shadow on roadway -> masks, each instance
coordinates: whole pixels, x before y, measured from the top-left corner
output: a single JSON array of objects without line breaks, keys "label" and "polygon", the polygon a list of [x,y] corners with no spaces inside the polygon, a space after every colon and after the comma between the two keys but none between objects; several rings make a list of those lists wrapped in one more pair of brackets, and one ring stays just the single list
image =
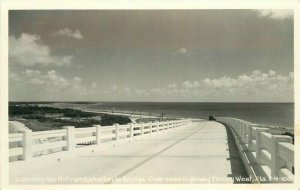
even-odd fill
[{"label": "shadow on roadway", "polygon": [[226,124],[219,122],[220,123],[225,127],[227,135],[227,141],[229,149],[229,158],[226,159],[229,160],[231,165],[231,169],[232,173],[227,175],[229,176],[227,177],[232,177],[234,181],[234,183],[249,183],[251,182],[239,181],[235,178],[238,177],[242,177],[247,178],[249,177],[247,174],[245,169],[241,158],[240,157],[237,147],[235,143],[234,138],[229,127]]}]

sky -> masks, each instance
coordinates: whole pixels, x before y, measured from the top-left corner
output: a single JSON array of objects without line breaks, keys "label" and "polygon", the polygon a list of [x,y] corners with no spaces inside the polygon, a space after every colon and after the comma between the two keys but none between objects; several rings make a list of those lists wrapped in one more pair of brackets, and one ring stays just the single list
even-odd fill
[{"label": "sky", "polygon": [[292,10],[243,10],[32,10],[10,10],[9,15],[9,101],[118,101],[177,102],[293,102],[294,60],[294,33],[293,14]]}]

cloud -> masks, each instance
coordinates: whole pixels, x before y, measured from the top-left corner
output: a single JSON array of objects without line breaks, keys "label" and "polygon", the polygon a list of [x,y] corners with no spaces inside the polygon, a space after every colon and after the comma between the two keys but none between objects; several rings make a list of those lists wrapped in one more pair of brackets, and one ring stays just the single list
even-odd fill
[{"label": "cloud", "polygon": [[181,47],[178,51],[179,53],[184,54],[187,52],[187,49],[183,47]]},{"label": "cloud", "polygon": [[276,74],[276,72],[272,70],[269,70],[269,75],[271,76],[275,76]]},{"label": "cloud", "polygon": [[150,88],[150,93],[159,94],[163,91],[162,89],[158,88],[152,88],[151,90]]},{"label": "cloud", "polygon": [[15,62],[25,66],[42,65],[51,65],[62,66],[71,65],[72,63],[73,56],[65,56],[61,57],[55,56],[52,53],[50,48],[42,42],[39,36],[30,34],[22,33],[20,37],[18,38],[11,36],[9,38],[9,57],[11,62]]},{"label": "cloud", "polygon": [[143,89],[138,89],[134,91],[136,92],[136,94],[140,96],[144,96],[145,97],[150,95],[148,91],[147,93],[147,90]]},{"label": "cloud", "polygon": [[38,85],[36,86],[42,85],[44,89],[50,88],[58,90],[64,90],[72,88],[74,88],[78,89],[83,88],[82,81],[83,80],[79,77],[75,77],[68,79],[62,76],[54,70],[50,70],[46,72],[42,72],[38,70],[36,70],[26,69],[19,74],[15,73],[11,74],[10,79],[14,81],[15,82],[24,83],[22,84]]},{"label": "cloud", "polygon": [[173,83],[174,84],[169,84],[168,87],[170,89],[174,89],[178,86],[177,85]]},{"label": "cloud", "polygon": [[62,29],[54,33],[54,36],[63,36],[76,39],[79,40],[85,39],[84,38],[80,31],[77,29],[73,31],[68,28],[63,28],[65,29]]},{"label": "cloud", "polygon": [[15,81],[20,81],[21,80],[18,74],[13,72],[9,74],[9,79]]},{"label": "cloud", "polygon": [[[72,85],[71,81],[69,81],[65,78],[57,74],[58,73],[54,70],[49,70],[46,75],[43,75],[40,77],[42,80],[43,78],[47,85],[49,85],[54,86],[59,89],[65,89],[71,87]],[[74,80],[74,82],[79,83],[78,82],[78,81]],[[75,87],[75,83],[74,84]]]},{"label": "cloud", "polygon": [[115,84],[109,89],[114,92],[118,90],[118,86]]},{"label": "cloud", "polygon": [[292,72],[285,76],[280,75],[275,72],[271,70],[265,73],[256,69],[253,73],[240,75],[234,78],[232,77],[224,76],[220,78],[215,79],[211,79],[207,78],[200,81],[199,89],[201,90],[199,94],[203,96],[210,97],[223,97],[228,96],[228,98],[235,97],[235,99],[231,98],[231,101],[235,101],[243,99],[247,100],[252,99],[256,101],[293,101],[293,84],[294,78]]},{"label": "cloud", "polygon": [[[104,87],[98,88],[96,82],[89,85],[84,85],[83,81],[79,76],[67,77],[63,76],[55,70],[50,70],[45,72],[27,69],[19,73],[12,73],[9,75],[11,86],[16,86],[16,84],[23,84],[22,88],[32,92],[42,88],[46,95],[52,94],[54,98],[58,99],[62,97],[72,99],[81,96],[85,98],[90,97],[95,100],[103,99],[112,101],[119,100],[132,100],[132,98],[137,101],[229,101],[233,102],[238,101],[263,101],[267,102],[274,101],[293,101],[294,83],[294,73],[292,72],[285,75],[278,74],[276,71],[270,70],[266,72],[255,70],[250,73],[242,74],[234,77],[230,76],[224,76],[217,78],[204,78],[194,81],[186,81],[179,83],[173,83],[163,86],[146,89],[131,89],[126,86],[122,86],[115,84],[112,85],[105,90]],[[31,87],[36,87],[35,90]]]},{"label": "cloud", "polygon": [[124,87],[123,90],[126,95],[129,96],[131,95],[131,91],[128,87]]},{"label": "cloud", "polygon": [[[293,101],[293,88],[294,74],[292,72],[285,76],[278,74],[272,70],[265,72],[259,70],[255,70],[250,73],[242,74],[235,77],[227,76],[223,76],[219,78],[204,78],[197,81],[185,81],[180,84],[171,83],[163,87],[157,88],[132,90],[132,96],[144,101],[151,99],[153,101],[232,101],[230,102],[239,101]],[[125,95],[123,90],[118,90],[118,95]],[[122,89],[120,86],[118,89]]]},{"label": "cloud", "polygon": [[94,90],[97,86],[97,83],[93,82],[92,84],[92,88],[94,88]]},{"label": "cloud", "polygon": [[97,83],[93,82],[86,84],[81,77],[77,76],[65,76],[61,73],[55,70],[42,71],[38,70],[26,69],[24,71],[16,73],[17,72],[9,73],[9,77],[10,93],[13,99],[23,101],[37,101],[41,100],[58,101],[71,101],[94,100],[98,100],[100,94],[96,84]]},{"label": "cloud", "polygon": [[113,84],[112,86],[107,89],[103,91],[105,94],[110,96],[110,98],[114,97],[115,98],[119,98],[116,96],[131,96],[132,93],[129,87],[125,86],[126,87],[121,87],[116,84]]},{"label": "cloud", "polygon": [[292,10],[288,10],[284,9],[285,10],[269,9],[264,9],[262,10],[256,10],[256,11],[260,17],[275,19],[282,20],[288,18],[292,18],[293,16],[293,12]]},{"label": "cloud", "polygon": [[42,73],[38,70],[34,70],[26,69],[26,70],[22,72],[22,73],[28,77],[33,77],[38,76]]},{"label": "cloud", "polygon": [[24,77],[20,77],[25,81],[23,82],[30,84],[34,84],[41,85],[45,83],[43,79],[42,81],[41,74],[42,73],[38,70],[34,70],[26,69],[26,70],[22,72],[23,76]]},{"label": "cloud", "polygon": [[58,101],[71,101],[94,100],[98,100],[100,94],[94,82],[90,84],[85,84],[82,78],[78,76],[67,77],[63,75],[55,70],[44,71],[27,69],[23,71],[18,73],[9,73],[10,85],[10,93],[14,99],[24,101],[37,101],[41,100]]},{"label": "cloud", "polygon": [[199,83],[196,81],[192,82],[188,81],[185,81],[182,85],[183,87],[188,88],[195,88],[199,87]]}]

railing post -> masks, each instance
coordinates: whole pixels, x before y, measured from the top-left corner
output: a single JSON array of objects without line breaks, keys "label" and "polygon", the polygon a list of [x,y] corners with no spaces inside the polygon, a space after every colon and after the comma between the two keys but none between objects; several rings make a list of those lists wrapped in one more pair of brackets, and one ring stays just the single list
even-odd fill
[{"label": "railing post", "polygon": [[250,150],[251,142],[252,138],[251,127],[251,123],[247,123],[246,128],[246,133],[247,139],[246,140],[247,146],[247,150]]},{"label": "railing post", "polygon": [[253,135],[252,134],[252,130],[255,130],[253,129],[255,126],[255,124],[249,123],[247,126],[247,131],[248,135],[247,139],[247,143],[248,147],[247,145],[247,150],[252,151],[254,151],[254,148],[252,146]]},{"label": "railing post", "polygon": [[249,133],[249,127],[251,123],[250,122],[246,122],[245,127],[245,142],[248,143]]},{"label": "railing post", "polygon": [[144,135],[144,126],[142,122],[140,125],[141,135]]},{"label": "railing post", "polygon": [[244,122],[243,125],[243,142],[245,142],[246,144],[247,140],[247,127],[249,122]]},{"label": "railing post", "polygon": [[242,134],[241,136],[242,132],[242,122],[243,121],[239,120],[239,126],[238,124],[239,128],[239,138],[242,139]]},{"label": "railing post", "polygon": [[152,132],[152,126],[153,126],[151,121],[150,120],[150,125],[149,129],[151,130],[149,130],[151,134]]},{"label": "railing post", "polygon": [[120,124],[117,123],[113,124],[115,127],[115,140],[118,141],[119,139],[119,125]]},{"label": "railing post", "polygon": [[132,123],[130,123],[130,138],[133,138],[134,134],[133,135],[134,131],[134,124]]},{"label": "railing post", "polygon": [[163,123],[165,122],[162,121],[160,122],[159,123],[159,128],[160,130],[158,131],[163,132],[163,126],[164,128]]},{"label": "railing post", "polygon": [[239,134],[239,138],[242,139],[241,137],[242,129],[241,124],[241,120],[239,120],[238,123],[238,128]]},{"label": "railing post", "polygon": [[159,130],[159,123],[161,122],[157,121],[155,122],[156,124],[156,131],[158,134]]},{"label": "railing post", "polygon": [[231,125],[236,133],[236,119],[234,117],[232,120],[228,120],[231,121]]},{"label": "railing post", "polygon": [[244,137],[246,129],[245,126],[245,121],[241,121],[241,136],[242,142],[245,142],[245,137],[244,139],[245,135]]},{"label": "railing post", "polygon": [[93,127],[96,127],[96,143],[97,145],[101,144],[101,125],[93,125]]},{"label": "railing post", "polygon": [[255,132],[256,138],[256,160],[258,164],[261,164],[261,139],[260,134],[261,136],[261,132],[268,132],[268,128],[256,128],[255,131],[256,129],[256,134]]},{"label": "railing post", "polygon": [[235,118],[233,126],[234,130],[236,133],[238,138],[239,138],[238,131],[238,120],[236,119]]},{"label": "railing post", "polygon": [[33,157],[33,153],[32,146],[33,146],[32,131],[30,130],[24,130],[23,133],[23,152],[24,150],[23,154],[23,158],[21,159],[27,160],[31,159]]},{"label": "railing post", "polygon": [[239,130],[238,132],[239,126],[238,127],[239,124],[237,118],[235,121],[235,129],[238,139],[239,137]]},{"label": "railing post", "polygon": [[75,127],[73,126],[63,126],[64,127],[62,128],[67,130],[66,138],[67,144],[67,146],[63,149],[69,151],[74,149],[76,148],[75,135]]},{"label": "railing post", "polygon": [[278,143],[281,142],[285,142],[292,143],[292,138],[288,136],[282,135],[272,135],[271,141],[272,139],[271,156],[271,176],[274,177],[279,177],[279,171],[282,166],[283,166],[281,162],[280,163],[278,148]]}]

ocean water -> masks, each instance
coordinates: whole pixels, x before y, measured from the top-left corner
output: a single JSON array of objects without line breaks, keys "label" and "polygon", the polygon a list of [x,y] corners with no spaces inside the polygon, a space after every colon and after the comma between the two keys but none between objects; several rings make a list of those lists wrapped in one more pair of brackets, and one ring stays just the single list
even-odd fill
[{"label": "ocean water", "polygon": [[250,122],[262,124],[293,128],[294,126],[294,103],[193,103],[195,102],[187,103],[152,102],[91,102],[89,103],[66,103],[74,107],[85,108],[85,109],[97,111],[111,111],[118,112],[118,111],[137,114],[139,113],[153,115],[159,115],[163,112],[165,117],[177,117],[194,118],[207,119],[211,115],[219,117],[223,116],[239,118]]}]

